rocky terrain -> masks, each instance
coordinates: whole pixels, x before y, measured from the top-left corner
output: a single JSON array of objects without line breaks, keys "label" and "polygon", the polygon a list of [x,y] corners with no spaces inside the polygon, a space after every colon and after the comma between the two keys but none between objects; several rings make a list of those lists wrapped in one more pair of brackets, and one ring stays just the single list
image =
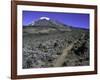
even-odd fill
[{"label": "rocky terrain", "polygon": [[52,20],[48,19],[48,20],[43,18],[36,21],[27,26],[24,26],[23,29],[23,67],[24,69],[29,68],[38,68],[55,67],[72,66],[85,66],[89,65],[89,31],[88,29],[84,29],[72,27],[67,25],[65,25],[57,21]]}]

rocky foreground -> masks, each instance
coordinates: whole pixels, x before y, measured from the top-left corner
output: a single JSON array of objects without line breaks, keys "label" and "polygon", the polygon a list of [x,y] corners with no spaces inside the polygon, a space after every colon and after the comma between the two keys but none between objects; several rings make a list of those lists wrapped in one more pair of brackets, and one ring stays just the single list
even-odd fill
[{"label": "rocky foreground", "polygon": [[56,31],[47,33],[43,33],[37,32],[39,33],[33,33],[23,32],[23,67],[24,69],[31,68],[38,68],[55,67],[72,66],[85,66],[89,65],[89,30],[85,29],[71,28],[71,30],[67,31]]}]

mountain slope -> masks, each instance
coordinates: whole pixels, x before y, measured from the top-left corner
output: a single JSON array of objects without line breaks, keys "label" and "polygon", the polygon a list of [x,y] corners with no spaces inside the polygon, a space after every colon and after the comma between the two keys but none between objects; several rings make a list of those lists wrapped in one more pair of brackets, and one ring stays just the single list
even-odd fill
[{"label": "mountain slope", "polygon": [[58,32],[56,31],[62,32],[67,31],[71,31],[70,27],[59,22],[54,20],[49,19],[51,18],[44,17],[42,17],[38,20],[34,21],[27,26],[24,26],[23,31],[27,33],[45,33]]}]

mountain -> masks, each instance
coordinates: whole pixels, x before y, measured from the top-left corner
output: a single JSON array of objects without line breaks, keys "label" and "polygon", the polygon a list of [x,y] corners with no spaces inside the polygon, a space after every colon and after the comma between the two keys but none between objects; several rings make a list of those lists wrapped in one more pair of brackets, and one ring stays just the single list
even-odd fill
[{"label": "mountain", "polygon": [[[56,26],[57,28],[57,26],[60,27],[65,27],[64,24],[61,23],[56,20],[53,20],[47,17],[40,17],[40,19],[36,21],[34,21],[29,25],[32,26],[39,26],[52,27]],[[68,26],[67,25],[67,27],[68,27]]]},{"label": "mountain", "polygon": [[89,48],[90,50],[89,44],[90,40],[89,35],[89,30],[80,28],[76,28],[72,26],[69,26],[62,23],[57,20],[53,20],[47,17],[40,17],[38,20],[34,21],[33,21],[27,26],[23,26],[23,40],[22,38],[23,46],[23,64],[23,69],[34,68],[40,68],[55,67],[59,67],[70,66],[68,67],[75,66],[89,66],[90,62],[90,59],[89,54],[90,56]]},{"label": "mountain", "polygon": [[40,17],[40,19],[36,21],[31,23],[30,25],[33,26],[38,26],[51,27],[56,25],[50,20],[48,20],[45,18],[41,19]]},{"label": "mountain", "polygon": [[38,20],[34,21],[28,25],[29,26],[24,27],[24,32],[33,33],[45,33],[54,32],[57,31],[55,32],[59,31],[62,32],[67,31],[71,31],[70,27],[67,25],[63,24],[56,20],[53,20],[47,17],[40,17]]}]

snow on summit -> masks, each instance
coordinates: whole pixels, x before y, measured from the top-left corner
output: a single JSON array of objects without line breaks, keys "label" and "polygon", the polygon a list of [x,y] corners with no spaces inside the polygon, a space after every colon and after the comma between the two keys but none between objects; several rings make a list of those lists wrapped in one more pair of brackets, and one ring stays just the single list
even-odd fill
[{"label": "snow on summit", "polygon": [[50,20],[50,18],[46,17],[40,17],[41,21],[43,19]]}]

